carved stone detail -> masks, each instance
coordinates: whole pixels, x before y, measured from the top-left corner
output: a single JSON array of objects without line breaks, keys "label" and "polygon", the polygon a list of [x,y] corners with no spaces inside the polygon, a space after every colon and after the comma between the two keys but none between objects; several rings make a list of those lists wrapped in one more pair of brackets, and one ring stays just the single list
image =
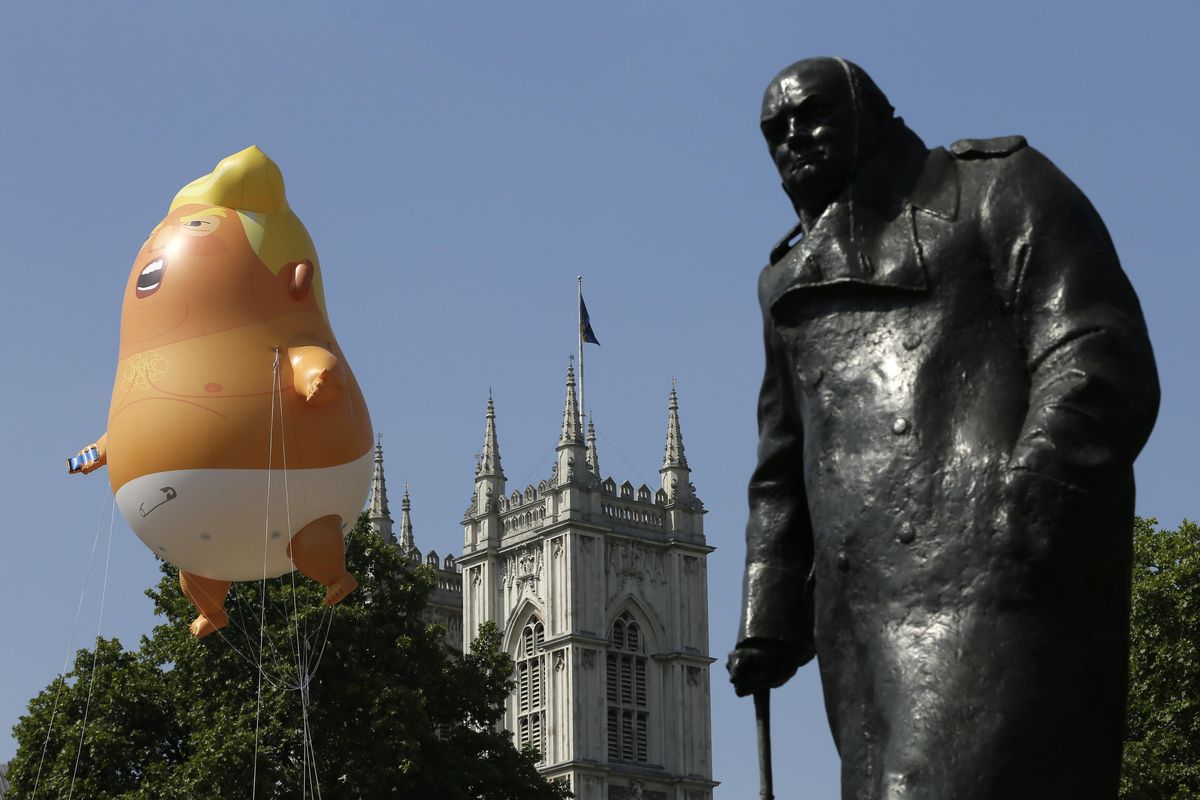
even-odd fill
[{"label": "carved stone detail", "polygon": [[508,553],[503,568],[502,581],[504,586],[515,591],[518,595],[527,590],[534,595],[538,595],[540,583],[543,575],[543,552],[540,542],[535,542]]},{"label": "carved stone detail", "polygon": [[617,576],[623,585],[633,582],[648,582],[666,584],[666,572],[665,557],[662,551],[638,542],[621,539],[608,539],[607,544],[607,553],[605,561],[606,573]]},{"label": "carved stone detail", "polygon": [[627,787],[609,785],[608,800],[667,800],[666,792],[646,789],[642,781],[635,779],[631,779]]}]

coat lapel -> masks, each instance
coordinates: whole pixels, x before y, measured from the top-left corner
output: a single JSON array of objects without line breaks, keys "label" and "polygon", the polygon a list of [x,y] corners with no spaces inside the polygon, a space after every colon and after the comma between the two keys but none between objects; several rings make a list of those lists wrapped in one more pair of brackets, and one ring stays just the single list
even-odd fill
[{"label": "coat lapel", "polygon": [[[943,148],[927,152],[915,182],[907,181],[911,189],[900,197],[884,193],[863,199],[856,195],[846,196],[831,205],[804,238],[768,268],[767,299],[768,308],[790,293],[839,284],[856,285],[903,291],[922,292],[928,289],[927,271],[917,230],[916,214],[925,214],[948,222],[956,217],[958,202],[958,187],[953,160]],[[896,186],[896,180],[888,176],[874,185],[889,188]]]}]

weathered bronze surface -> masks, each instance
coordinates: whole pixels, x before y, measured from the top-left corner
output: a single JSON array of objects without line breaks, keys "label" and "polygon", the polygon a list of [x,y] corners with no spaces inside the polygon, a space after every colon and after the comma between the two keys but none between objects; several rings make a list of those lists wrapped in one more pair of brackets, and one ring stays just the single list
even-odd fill
[{"label": "weathered bronze surface", "polygon": [[1126,686],[1134,459],[1150,433],[1160,400],[1156,371],[1142,313],[1102,221],[1078,188],[1020,136],[970,140],[930,149],[901,121],[865,71],[839,58],[796,62],[773,79],[763,98],[762,131],[800,222],[774,250],[759,280],[767,363],[759,404],[759,462],[751,480],[743,616],[729,671],[739,695],[779,685],[816,655],[831,729],[842,760],[842,796],[847,800],[1116,798]]}]

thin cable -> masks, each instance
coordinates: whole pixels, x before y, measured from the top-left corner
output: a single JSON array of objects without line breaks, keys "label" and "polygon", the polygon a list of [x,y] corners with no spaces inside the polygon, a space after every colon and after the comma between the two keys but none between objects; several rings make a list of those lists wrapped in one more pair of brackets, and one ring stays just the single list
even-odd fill
[{"label": "thin cable", "polygon": [[[328,608],[323,622],[328,621],[325,625],[325,631],[321,646],[316,659],[315,663],[308,667],[309,680],[314,677],[322,659],[328,640],[332,625],[332,621],[333,617],[332,608]],[[320,628],[317,629],[319,634]]]},{"label": "thin cable", "polygon": [[88,582],[93,565],[96,551],[102,528],[103,513],[107,506],[109,497],[107,485],[102,498],[102,503],[97,522],[93,543],[84,577],[82,582],[79,599],[72,626],[60,675],[63,679],[56,687],[53,700],[51,717],[42,750],[31,796],[36,796],[44,761],[55,720],[67,669],[70,658]]},{"label": "thin cable", "polygon": [[[268,631],[266,635],[267,648],[260,648],[260,652],[268,652],[274,664],[276,673],[273,677],[262,670],[267,681],[271,684],[271,688],[279,688],[284,681],[284,675],[285,671],[279,661],[277,652],[278,648]],[[238,611],[238,616],[230,616],[230,624],[237,628],[242,634],[246,642],[248,650],[253,651],[254,645],[247,629],[239,620],[244,616],[248,616],[246,609],[246,604],[235,586],[231,593]],[[255,661],[239,651],[233,641],[225,639],[228,645],[251,664],[255,666]],[[218,634],[225,638],[222,632],[218,630]],[[264,595],[263,602],[267,600]]]},{"label": "thin cable", "polygon": [[292,588],[291,596],[293,608],[294,650],[296,661],[296,676],[297,688],[300,692],[300,699],[302,710],[302,776],[301,797],[305,797],[308,776],[307,763],[307,737],[304,696],[302,656],[299,628],[299,616],[295,572],[296,568],[291,546],[293,535],[290,511],[290,498],[287,471],[285,424],[283,418],[284,409],[281,391],[277,401],[281,422],[282,475],[284,483],[286,520],[289,545],[288,551],[291,570],[289,574]]},{"label": "thin cable", "polygon": [[556,446],[551,446],[544,454],[522,482],[521,486],[525,486],[529,485],[529,480],[533,475],[542,465],[550,454],[552,452],[556,449]]},{"label": "thin cable", "polygon": [[311,742],[307,711],[308,701],[308,676],[305,670],[308,661],[307,646],[307,623],[305,623],[305,636],[301,638],[295,573],[296,567],[290,544],[294,535],[291,512],[286,443],[286,423],[284,417],[284,403],[281,389],[278,399],[278,404],[281,428],[281,463],[285,498],[285,507],[289,545],[288,551],[292,569],[291,573],[293,613],[293,626],[294,630],[297,662],[297,681],[300,692],[302,715],[302,798],[307,791],[309,763],[308,759]]},{"label": "thin cable", "polygon": [[[301,621],[298,606],[294,559],[289,545],[289,556],[292,568],[291,576],[295,639],[297,660],[297,679],[300,695],[302,714],[302,798],[307,789],[310,768],[312,772],[312,792],[320,799],[319,775],[316,762],[315,745],[308,715],[311,680],[315,671],[308,669],[312,659],[310,652],[307,617],[304,621],[304,634],[300,632]],[[281,456],[289,543],[293,536],[293,523],[291,515],[290,492],[286,443],[286,428],[282,390],[278,400],[281,429]],[[332,609],[327,607],[317,629],[317,635],[326,619],[332,620]],[[317,659],[318,666],[326,643],[322,643],[321,654]],[[325,635],[327,642],[328,628]]]},{"label": "thin cable", "polygon": [[107,545],[105,568],[99,612],[97,624],[96,645],[94,652],[87,697],[80,736],[68,796],[68,800],[72,797],[86,730],[92,695],[96,676],[98,655],[100,647],[100,635],[105,604],[110,561],[116,503],[115,498],[110,510],[110,526]]},{"label": "thin cable", "polygon": [[310,755],[310,762],[312,770],[313,783],[312,783],[315,794],[316,800],[321,800],[321,795],[319,783],[319,777],[315,747],[310,731],[308,738],[308,742]]},{"label": "thin cable", "polygon": [[[226,636],[222,629],[216,629],[216,633],[226,644],[232,650],[238,655],[260,671],[260,679],[265,678],[272,688],[280,688],[283,681],[281,677],[283,671],[278,662],[278,657],[271,653],[280,672],[274,677],[266,673],[253,659],[238,648],[237,643]],[[237,618],[230,616],[230,624],[242,632],[249,648],[253,650],[253,644],[250,640],[248,631]],[[211,600],[217,599],[201,586],[196,586],[194,590],[201,593],[207,598]]]},{"label": "thin cable", "polygon": [[273,449],[275,399],[276,392],[280,385],[279,349],[276,347],[273,367],[272,390],[269,431],[266,503],[264,529],[263,566],[261,583],[262,601],[260,616],[260,628],[258,662],[258,680],[256,701],[255,742],[252,777],[252,799],[256,797],[257,781],[257,758],[259,743],[262,685],[263,675],[262,662],[263,642],[265,627],[265,615],[267,599],[266,584],[267,560],[267,549],[268,548]]},{"label": "thin cable", "polygon": [[[318,628],[318,636],[322,625],[325,629],[323,639],[314,664],[307,665],[305,680],[303,701],[306,707],[311,696],[309,692],[312,680],[323,657],[331,630],[333,617],[332,608],[327,608]],[[311,728],[308,728],[306,738],[306,744],[313,777],[313,786],[317,800],[321,798],[317,760]]]},{"label": "thin cable", "polygon": [[[309,697],[309,687],[323,656],[332,626],[333,614],[331,607],[327,607],[321,623],[325,628],[324,637],[316,659],[316,663],[308,666],[305,679],[305,694],[303,700],[306,709]],[[315,743],[312,737],[312,729],[308,728],[306,737],[313,777],[313,785],[317,800],[321,798]],[[317,631],[320,635],[320,624]]]},{"label": "thin cable", "polygon": [[642,480],[645,485],[649,486],[650,482],[640,472],[621,452],[602,432],[598,432],[600,436],[633,471]]}]

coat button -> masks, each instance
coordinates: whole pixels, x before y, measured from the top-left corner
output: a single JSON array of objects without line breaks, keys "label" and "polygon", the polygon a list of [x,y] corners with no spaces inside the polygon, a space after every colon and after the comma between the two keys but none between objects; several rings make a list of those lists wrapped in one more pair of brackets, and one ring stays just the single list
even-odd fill
[{"label": "coat button", "polygon": [[904,338],[902,342],[903,346],[906,350],[913,350],[921,344],[922,338],[920,334],[915,332],[909,332]]},{"label": "coat button", "polygon": [[897,538],[901,543],[908,544],[914,541],[915,537],[915,532],[911,522],[904,522],[900,527]]},{"label": "coat button", "polygon": [[849,571],[850,563],[848,556],[843,552],[838,552],[836,560],[838,571],[844,572]]},{"label": "coat button", "polygon": [[897,435],[901,435],[907,432],[909,428],[909,423],[904,417],[898,417],[893,421],[892,428],[892,432]]}]

